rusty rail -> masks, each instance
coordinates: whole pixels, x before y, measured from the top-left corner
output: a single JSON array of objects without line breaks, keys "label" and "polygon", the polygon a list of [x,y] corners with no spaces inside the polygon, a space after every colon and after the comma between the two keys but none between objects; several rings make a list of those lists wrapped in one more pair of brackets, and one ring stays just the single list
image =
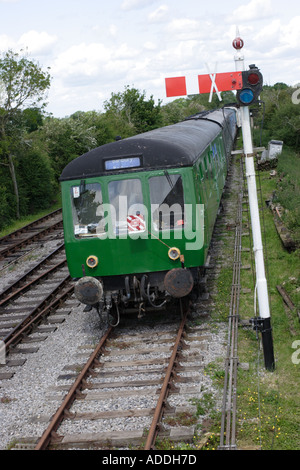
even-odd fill
[{"label": "rusty rail", "polygon": [[62,209],[58,209],[38,219],[31,223],[24,226],[19,229],[4,236],[0,238],[0,246],[7,241],[17,237],[21,234],[28,231],[32,229],[41,223],[61,213],[62,213]]},{"label": "rusty rail", "polygon": [[181,324],[179,328],[176,340],[169,363],[166,373],[164,381],[161,389],[158,401],[154,414],[152,422],[147,438],[144,450],[149,450],[153,448],[155,443],[156,438],[159,431],[159,424],[161,420],[164,410],[168,393],[171,383],[170,383],[174,366],[179,352],[182,340],[187,314],[188,312],[186,311],[182,319]]},{"label": "rusty rail", "polygon": [[105,334],[101,339],[98,345],[90,357],[88,361],[78,376],[76,380],[63,401],[60,407],[55,414],[52,419],[48,427],[37,444],[34,450],[45,450],[49,446],[51,439],[57,438],[56,432],[65,415],[71,406],[76,397],[81,391],[84,386],[84,381],[92,368],[98,363],[98,358],[105,343],[114,328],[110,327]]},{"label": "rusty rail", "polygon": [[[64,259],[53,266],[46,271],[30,281],[25,284],[20,286],[21,283],[25,281],[23,280],[31,274],[31,272],[26,274],[14,284],[8,287],[5,291],[1,293],[0,298],[3,297],[0,301],[0,307],[5,305],[17,296],[25,292],[33,286],[38,283],[45,278],[46,278],[51,274],[65,265],[67,261]],[[33,268],[35,272],[40,266]]]},{"label": "rusty rail", "polygon": [[27,226],[22,229],[4,237],[0,241],[0,247],[6,245],[2,244],[7,241],[16,238],[17,234],[21,234],[28,233],[31,229],[36,230],[36,233],[28,237],[23,238],[17,242],[11,245],[9,245],[0,251],[0,260],[3,260],[7,257],[14,253],[21,248],[44,237],[53,231],[58,229],[62,227],[62,219],[55,223],[47,227],[44,227],[39,229],[36,225],[42,221],[57,215],[61,211],[55,211],[54,213],[50,214],[46,217],[39,220]]},{"label": "rusty rail", "polygon": [[[64,419],[69,417],[69,410],[76,399],[82,396],[82,391],[86,386],[87,377],[91,374],[92,369],[99,364],[99,357],[102,352],[107,340],[115,328],[112,326],[107,330],[75,381],[65,397],[59,408],[51,420],[47,428],[35,446],[35,450],[45,450],[49,448],[51,444],[59,444],[64,438],[56,433]],[[145,450],[153,448],[159,429],[159,424],[161,420],[169,391],[172,385],[172,376],[180,351],[183,346],[182,342],[184,329],[188,312],[187,310],[183,314],[181,323],[177,335],[176,339],[169,362],[163,384],[161,388],[160,393],[145,446]]]},{"label": "rusty rail", "polygon": [[[71,279],[69,275],[67,275],[58,286],[29,313],[4,339],[5,346],[7,351],[12,347],[19,343],[26,334],[29,334],[33,327],[40,323],[45,316],[49,315],[52,309],[56,308],[72,294],[74,289],[74,285],[67,286]],[[59,293],[59,294],[53,301],[52,299]],[[66,288],[62,293],[61,291],[66,287]]]}]

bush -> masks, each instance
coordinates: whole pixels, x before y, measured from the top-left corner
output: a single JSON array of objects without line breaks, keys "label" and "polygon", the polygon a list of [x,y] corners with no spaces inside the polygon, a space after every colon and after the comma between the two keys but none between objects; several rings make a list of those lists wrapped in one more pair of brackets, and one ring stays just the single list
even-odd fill
[{"label": "bush", "polygon": [[7,189],[7,188],[4,184],[0,184],[0,230],[1,230],[10,223],[13,219],[13,215],[11,212],[9,201],[9,195]]},{"label": "bush", "polygon": [[48,157],[37,150],[31,150],[20,159],[18,175],[20,194],[20,204],[22,215],[32,214],[38,211],[49,208],[52,202],[57,189],[57,183],[54,182],[54,175]]},{"label": "bush", "polygon": [[284,221],[289,229],[293,232],[295,241],[300,241],[300,156],[294,152],[288,149],[284,149],[281,155],[279,155],[277,168],[279,177],[276,193],[276,200],[285,208]]}]

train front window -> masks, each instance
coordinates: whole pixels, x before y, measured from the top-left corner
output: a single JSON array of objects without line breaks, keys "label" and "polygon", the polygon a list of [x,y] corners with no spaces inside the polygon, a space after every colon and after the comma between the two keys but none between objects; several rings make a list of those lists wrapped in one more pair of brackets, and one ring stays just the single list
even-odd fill
[{"label": "train front window", "polygon": [[144,232],[146,229],[145,223],[146,219],[145,208],[143,201],[142,187],[140,179],[124,179],[120,180],[111,181],[108,185],[109,200],[111,205],[111,218],[113,231],[116,235],[120,235],[135,232]]},{"label": "train front window", "polygon": [[153,177],[149,179],[151,206],[152,221],[155,230],[160,231],[167,230],[171,230],[183,228],[184,224],[184,200],[182,179],[180,175],[169,174],[166,170],[165,175]]},{"label": "train front window", "polygon": [[91,237],[95,237],[105,231],[103,203],[101,187],[100,183],[87,183],[83,180],[79,185],[71,187],[72,211],[73,218],[74,234],[76,238]]}]

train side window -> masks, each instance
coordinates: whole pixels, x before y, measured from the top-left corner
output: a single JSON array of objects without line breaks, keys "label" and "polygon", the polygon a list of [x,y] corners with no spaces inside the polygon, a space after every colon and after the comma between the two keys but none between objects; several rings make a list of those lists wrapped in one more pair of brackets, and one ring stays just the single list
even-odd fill
[{"label": "train side window", "polygon": [[182,179],[180,175],[172,175],[165,171],[165,175],[153,177],[149,179],[150,194],[151,208],[151,212],[154,229],[158,231],[180,229],[184,226],[184,197]]},{"label": "train side window", "polygon": [[113,209],[111,209],[111,217],[113,230],[116,235],[119,235],[131,232],[144,232],[146,229],[146,209],[143,203],[143,198],[141,180],[139,179],[124,179],[112,181],[108,184],[108,191],[110,204],[112,205]]},{"label": "train side window", "polygon": [[98,183],[87,183],[83,179],[79,185],[71,187],[72,212],[73,220],[74,234],[76,238],[89,237],[96,237],[100,233],[105,231],[105,225],[100,223],[104,218],[103,203],[101,185]]}]

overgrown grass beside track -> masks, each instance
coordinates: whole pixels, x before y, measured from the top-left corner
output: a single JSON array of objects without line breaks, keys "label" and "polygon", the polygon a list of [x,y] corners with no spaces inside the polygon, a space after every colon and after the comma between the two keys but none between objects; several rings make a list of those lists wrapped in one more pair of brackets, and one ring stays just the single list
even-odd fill
[{"label": "overgrown grass beside track", "polygon": [[41,211],[27,216],[21,217],[21,218],[10,225],[5,227],[4,229],[0,231],[0,238],[21,228],[50,213],[56,210],[61,208],[61,194],[59,193],[56,198],[56,200],[51,207],[46,210]]},{"label": "overgrown grass beside track", "polygon": [[[296,310],[292,312],[286,307],[277,289],[277,285],[284,285],[297,309],[300,310],[300,249],[290,253],[285,250],[275,228],[272,212],[267,207],[265,203],[273,192],[277,191],[279,200],[284,207],[289,206],[289,219],[294,220],[300,205],[293,203],[299,199],[299,166],[294,168],[300,157],[287,151],[280,159],[275,177],[270,175],[270,170],[260,172],[264,221],[266,246],[264,250],[268,278],[276,369],[273,373],[266,371],[259,338],[250,327],[239,328],[238,355],[240,363],[249,363],[249,371],[239,367],[238,378],[238,408],[237,441],[239,449],[247,448],[269,450],[300,450],[299,428],[300,430],[299,388],[300,356],[300,325]],[[241,283],[240,316],[243,321],[255,316],[254,307],[254,286],[252,269],[241,269]],[[229,301],[231,281],[231,271],[225,268],[218,279],[218,296],[216,300],[216,320],[220,321],[224,315],[226,305]],[[242,262],[243,267],[252,264],[250,237],[246,235],[248,228],[248,213],[244,212],[243,224],[244,228]],[[216,424],[214,431],[219,432]],[[250,251],[244,250],[250,247]]]}]

